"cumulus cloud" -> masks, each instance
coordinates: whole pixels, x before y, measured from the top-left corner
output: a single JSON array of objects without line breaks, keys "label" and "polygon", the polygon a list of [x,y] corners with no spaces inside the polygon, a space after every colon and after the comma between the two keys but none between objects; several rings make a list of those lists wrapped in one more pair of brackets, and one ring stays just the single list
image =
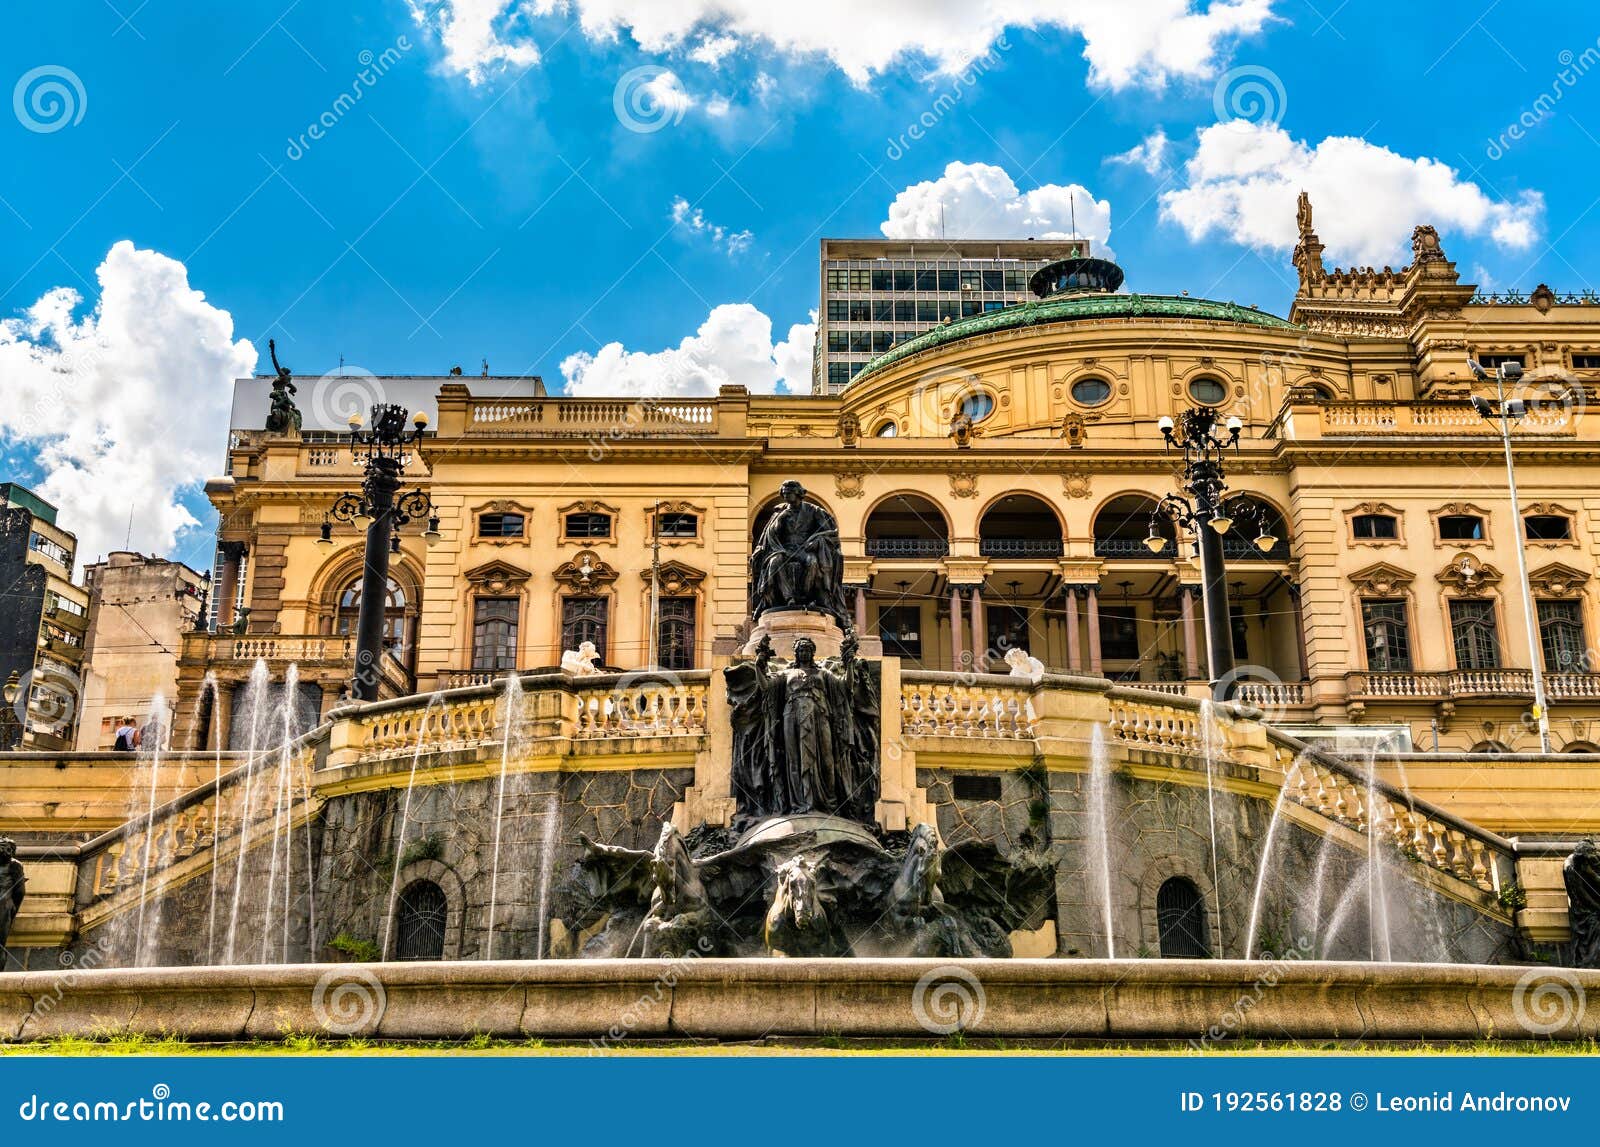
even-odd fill
[{"label": "cumulus cloud", "polygon": [[676,347],[654,352],[626,350],[619,341],[607,344],[595,352],[577,352],[561,362],[565,394],[580,396],[620,396],[689,397],[714,395],[721,385],[743,385],[753,393],[775,393],[780,387],[790,393],[809,392],[812,351],[816,329],[815,321],[792,325],[783,341],[774,343],[771,318],[749,303],[717,305],[693,335],[684,338]]},{"label": "cumulus cloud", "polygon": [[1218,233],[1246,245],[1287,251],[1296,243],[1295,200],[1300,189],[1308,192],[1315,208],[1315,226],[1332,260],[1358,264],[1403,263],[1412,227],[1423,222],[1468,235],[1486,235],[1503,248],[1520,249],[1530,246],[1538,235],[1544,200],[1537,191],[1524,191],[1513,201],[1497,201],[1438,159],[1405,156],[1357,137],[1333,136],[1314,144],[1293,138],[1278,124],[1236,120],[1202,129],[1195,153],[1185,166],[1186,186],[1161,195],[1161,215],[1179,225],[1193,241]]},{"label": "cumulus cloud", "polygon": [[0,404],[0,437],[33,453],[45,476],[38,492],[62,508],[61,524],[79,536],[81,558],[91,560],[129,542],[136,550],[170,552],[181,530],[199,524],[178,499],[218,468],[227,429],[233,380],[252,372],[258,356],[248,340],[233,341],[233,318],[190,287],[183,263],[123,241],[114,245],[96,272],[102,294],[92,310],[79,319],[82,297],[69,287],[51,290],[19,317],[0,321],[0,377],[5,380],[6,403]]},{"label": "cumulus cloud", "polygon": [[646,53],[676,53],[715,63],[739,49],[826,58],[859,85],[908,57],[930,61],[937,71],[954,74],[991,48],[1007,29],[1069,32],[1082,38],[1091,84],[1115,90],[1136,86],[1159,88],[1171,80],[1209,77],[1236,39],[1256,33],[1271,16],[1273,0],[1039,0],[970,0],[954,4],[930,4],[923,0],[812,0],[802,5],[763,0],[446,0],[434,6],[411,0],[414,18],[438,32],[445,51],[444,66],[477,84],[490,69],[533,62],[539,57],[525,25],[530,16],[576,17],[588,39],[607,42],[628,34]]},{"label": "cumulus cloud", "polygon": [[674,198],[671,208],[671,217],[675,226],[683,233],[705,239],[714,247],[724,250],[730,257],[749,249],[754,235],[749,229],[733,231],[708,219],[700,208],[693,207],[682,195]]},{"label": "cumulus cloud", "polygon": [[1076,221],[1076,237],[1092,239],[1096,251],[1104,251],[1110,232],[1110,201],[1097,199],[1085,188],[1076,184],[1062,185],[1046,184],[1023,194],[1006,171],[996,165],[951,162],[939,179],[913,184],[897,194],[880,229],[884,236],[897,239],[1066,238],[1073,237],[1073,217]]},{"label": "cumulus cloud", "polygon": [[1108,161],[1114,164],[1137,166],[1153,176],[1167,170],[1167,157],[1170,142],[1163,129],[1158,126],[1150,135],[1129,150],[1110,157]]}]

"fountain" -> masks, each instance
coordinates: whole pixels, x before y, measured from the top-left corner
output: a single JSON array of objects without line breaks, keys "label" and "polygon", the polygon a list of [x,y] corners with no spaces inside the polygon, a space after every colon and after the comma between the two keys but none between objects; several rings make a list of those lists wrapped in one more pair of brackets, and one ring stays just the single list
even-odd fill
[{"label": "fountain", "polygon": [[505,801],[508,765],[513,754],[513,735],[518,726],[521,706],[521,690],[519,678],[514,673],[506,678],[502,701],[504,707],[503,728],[499,774],[496,790],[496,799],[491,856],[491,873],[488,911],[485,918],[484,959],[493,959],[502,836],[505,813]]},{"label": "fountain", "polygon": [[1092,729],[1087,794],[1089,832],[1086,844],[1090,850],[1092,877],[1100,894],[1106,959],[1115,959],[1114,910],[1111,874],[1110,832],[1108,807],[1111,770],[1103,723],[1097,721]]}]

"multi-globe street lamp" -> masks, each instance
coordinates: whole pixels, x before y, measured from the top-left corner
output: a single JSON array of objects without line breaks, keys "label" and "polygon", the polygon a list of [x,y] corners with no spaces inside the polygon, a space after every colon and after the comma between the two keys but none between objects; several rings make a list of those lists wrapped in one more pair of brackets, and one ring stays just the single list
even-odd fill
[{"label": "multi-globe street lamp", "polygon": [[399,494],[401,479],[411,449],[421,439],[428,421],[426,412],[418,411],[407,428],[407,411],[402,405],[373,404],[370,428],[363,429],[359,414],[351,416],[352,454],[363,463],[364,475],[360,494],[341,493],[321,525],[318,545],[332,546],[332,521],[347,521],[366,531],[361,592],[358,609],[356,657],[349,692],[354,701],[372,701],[378,698],[386,622],[390,556],[400,551],[397,529],[414,520],[428,519],[424,536],[430,543],[439,536],[439,522],[427,493],[419,488]]},{"label": "multi-globe street lamp", "polygon": [[[1541,661],[1540,640],[1526,557],[1527,537],[1519,505],[1511,441],[1511,422],[1521,420],[1528,414],[1527,403],[1520,399],[1506,400],[1505,383],[1518,381],[1524,372],[1521,364],[1513,360],[1500,363],[1493,376],[1498,392],[1493,402],[1480,396],[1473,396],[1470,401],[1475,411],[1486,420],[1497,422],[1502,443],[1516,539],[1515,549],[1529,653],[1534,697],[1532,710],[1543,754],[1551,751],[1547,699]],[[1481,381],[1490,381],[1491,375],[1476,360],[1468,360],[1474,376]]]},{"label": "multi-globe street lamp", "polygon": [[1157,423],[1168,449],[1180,448],[1184,458],[1178,484],[1187,496],[1169,493],[1161,498],[1151,514],[1147,548],[1159,555],[1168,543],[1157,527],[1161,515],[1186,528],[1196,540],[1201,561],[1203,606],[1207,638],[1208,668],[1215,699],[1230,700],[1236,687],[1231,614],[1222,537],[1239,521],[1252,521],[1259,529],[1254,543],[1265,552],[1278,544],[1261,509],[1243,497],[1230,498],[1221,461],[1226,450],[1237,449],[1243,423],[1234,415],[1221,422],[1218,410],[1208,407],[1197,407],[1181,412],[1177,420],[1165,415]]}]

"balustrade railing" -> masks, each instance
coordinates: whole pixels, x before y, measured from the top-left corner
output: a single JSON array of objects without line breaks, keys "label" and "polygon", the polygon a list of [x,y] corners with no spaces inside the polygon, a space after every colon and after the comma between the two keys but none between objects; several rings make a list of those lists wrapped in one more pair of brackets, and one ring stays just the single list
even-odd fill
[{"label": "balustrade railing", "polygon": [[902,673],[900,704],[903,734],[910,736],[944,736],[1012,740],[1034,738],[1037,717],[1031,702],[1032,684],[1022,679],[986,675],[966,676],[957,674],[922,671]]},{"label": "balustrade railing", "polygon": [[293,662],[305,665],[318,662],[347,663],[353,660],[355,640],[351,635],[237,635],[199,633],[185,635],[186,644],[196,643],[186,651],[188,656],[202,658],[207,664],[228,663],[252,663],[258,660],[273,662]]},{"label": "balustrade railing", "polygon": [[473,399],[468,408],[467,433],[472,436],[512,435],[530,433],[611,437],[715,434],[717,426],[717,403],[710,399],[642,399],[634,400],[546,399],[513,400]]},{"label": "balustrade railing", "polygon": [[1009,558],[1060,557],[1064,551],[1062,539],[1058,538],[1004,538],[991,537],[980,539],[979,551],[981,556],[990,557]]},{"label": "balustrade railing", "polygon": [[[1531,697],[1533,693],[1533,674],[1529,669],[1504,668],[1500,669],[1396,672],[1357,671],[1346,676],[1346,694],[1353,699],[1438,699],[1488,696]],[[1600,698],[1600,673],[1556,673],[1545,675],[1546,692],[1551,700]]]},{"label": "balustrade railing", "polygon": [[948,540],[936,539],[879,537],[866,539],[865,550],[868,557],[905,558],[944,557],[950,552]]},{"label": "balustrade railing", "polygon": [[673,678],[649,677],[630,682],[626,676],[611,683],[577,688],[577,720],[573,736],[582,739],[649,737],[703,734],[706,730],[708,672],[675,674]]}]

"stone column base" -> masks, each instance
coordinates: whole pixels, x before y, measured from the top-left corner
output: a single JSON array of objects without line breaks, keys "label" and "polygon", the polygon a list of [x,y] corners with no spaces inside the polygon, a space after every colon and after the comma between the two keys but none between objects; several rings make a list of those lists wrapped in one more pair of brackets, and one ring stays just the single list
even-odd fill
[{"label": "stone column base", "polygon": [[[740,651],[743,656],[754,656],[757,647],[763,637],[770,637],[775,656],[792,661],[795,641],[801,637],[808,637],[815,641],[817,660],[840,656],[843,631],[833,618],[825,614],[804,610],[774,610],[763,614]],[[882,657],[882,640],[875,635],[858,634],[859,646],[858,656],[864,659]]]}]

